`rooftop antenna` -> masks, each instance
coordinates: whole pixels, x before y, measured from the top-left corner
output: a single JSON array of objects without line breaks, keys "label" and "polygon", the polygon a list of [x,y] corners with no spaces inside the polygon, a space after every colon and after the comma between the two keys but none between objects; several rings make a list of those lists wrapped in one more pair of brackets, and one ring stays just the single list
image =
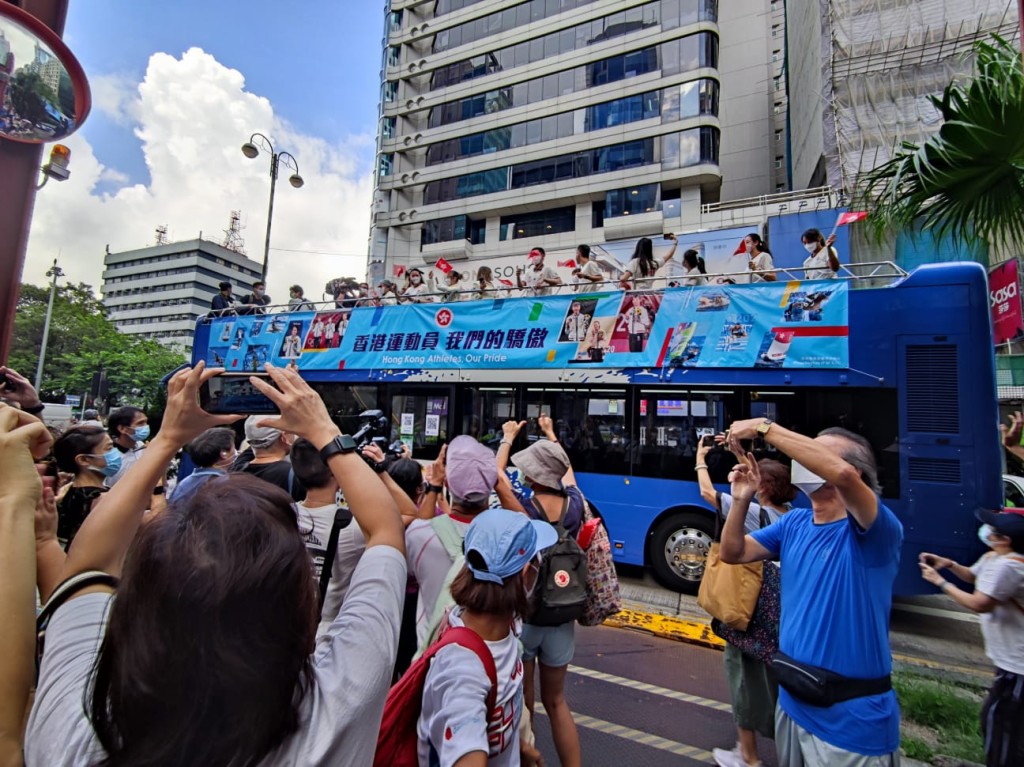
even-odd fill
[{"label": "rooftop antenna", "polygon": [[222,243],[223,247],[243,255],[245,255],[244,240],[241,235],[241,230],[243,227],[241,223],[241,211],[237,210],[232,210],[230,216],[228,229],[224,230],[224,239]]},{"label": "rooftop antenna", "polygon": [[155,246],[166,245],[168,242],[168,229],[167,225],[161,225],[156,227],[155,232]]}]

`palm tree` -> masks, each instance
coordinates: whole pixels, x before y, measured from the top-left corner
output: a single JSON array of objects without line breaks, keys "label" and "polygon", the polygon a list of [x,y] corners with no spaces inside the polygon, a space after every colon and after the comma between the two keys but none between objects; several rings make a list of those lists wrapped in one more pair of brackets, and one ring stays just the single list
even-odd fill
[{"label": "palm tree", "polygon": [[1024,242],[1024,73],[1020,51],[998,36],[991,41],[976,43],[974,77],[964,85],[951,83],[940,97],[930,97],[944,120],[939,132],[921,144],[904,143],[891,160],[862,176],[858,185],[861,208],[870,211],[868,222],[880,239],[888,229],[909,230],[919,223],[940,238],[948,236],[960,244],[981,238],[991,243]]}]

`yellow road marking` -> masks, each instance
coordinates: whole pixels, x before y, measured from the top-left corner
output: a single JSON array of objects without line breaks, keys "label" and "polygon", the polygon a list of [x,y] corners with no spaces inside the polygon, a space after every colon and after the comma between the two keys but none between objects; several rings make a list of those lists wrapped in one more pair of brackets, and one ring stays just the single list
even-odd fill
[{"label": "yellow road marking", "polygon": [[626,609],[606,620],[603,625],[622,628],[630,628],[645,631],[660,637],[702,645],[723,650],[726,642],[712,632],[708,623],[704,623]]},{"label": "yellow road marking", "polygon": [[[573,718],[578,726],[607,734],[701,762],[709,764],[716,764],[711,752],[699,748],[674,741],[656,735],[573,712]],[[547,716],[543,707],[538,701],[536,705],[536,714]]]}]

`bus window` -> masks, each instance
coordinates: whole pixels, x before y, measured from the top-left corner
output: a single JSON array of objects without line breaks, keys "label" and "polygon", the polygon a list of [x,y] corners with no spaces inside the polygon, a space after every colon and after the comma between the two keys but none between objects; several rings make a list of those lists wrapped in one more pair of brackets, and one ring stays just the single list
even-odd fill
[{"label": "bus window", "polygon": [[516,417],[515,406],[515,390],[510,388],[490,388],[486,387],[474,388],[467,387],[463,393],[463,406],[461,434],[467,434],[486,444],[495,448],[502,437],[502,424]]},{"label": "bus window", "polygon": [[[639,424],[633,470],[634,475],[667,479],[693,479],[697,441],[701,436],[722,432],[725,411],[722,399],[733,392],[693,392],[678,390],[642,390],[639,396]],[[714,481],[724,481],[733,462],[723,450],[720,454],[707,459]]]},{"label": "bus window", "polygon": [[389,441],[400,440],[410,447],[413,459],[430,460],[436,458],[440,450],[440,446],[449,439],[448,433],[450,390],[446,388],[442,389],[429,389],[417,388],[415,393],[392,389],[390,400],[390,433],[388,437]]},{"label": "bus window", "polygon": [[575,471],[610,474],[629,474],[625,450],[627,430],[626,425],[626,390],[583,390],[574,389],[527,389],[526,410],[530,440],[540,436],[535,417],[546,412],[552,417],[555,434],[566,451]]},{"label": "bus window", "polygon": [[323,400],[331,417],[344,434],[352,434],[360,428],[359,414],[368,410],[381,409],[382,403],[377,385],[341,385],[334,383],[311,382],[310,384]]}]

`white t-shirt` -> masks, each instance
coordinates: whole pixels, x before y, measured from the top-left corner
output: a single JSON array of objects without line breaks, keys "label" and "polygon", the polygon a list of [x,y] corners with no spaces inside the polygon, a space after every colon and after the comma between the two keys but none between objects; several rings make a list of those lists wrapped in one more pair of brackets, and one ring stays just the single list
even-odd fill
[{"label": "white t-shirt", "polygon": [[326,635],[346,598],[356,566],[366,549],[366,539],[355,519],[347,526],[340,531],[330,579],[321,612],[321,620],[317,632],[318,642]]},{"label": "white t-shirt", "polygon": [[576,292],[583,293],[597,292],[600,288],[600,283],[585,279],[582,277],[603,277],[603,273],[598,265],[593,259],[589,259],[580,269],[580,276],[579,281],[576,287]]},{"label": "white t-shirt", "polygon": [[810,255],[804,260],[803,265],[805,272],[804,278],[807,280],[836,279],[838,275],[829,267],[828,248],[823,247],[816,254]]},{"label": "white t-shirt", "polygon": [[[433,659],[425,681],[421,714],[418,725],[420,767],[450,767],[467,754],[477,751],[485,751],[489,754],[488,767],[519,767],[520,755],[518,730],[523,708],[523,668],[517,633],[519,625],[511,627],[505,639],[486,642],[494,658],[498,685],[495,708],[488,717],[486,701],[491,685],[482,661],[473,651],[457,645],[444,647]],[[451,626],[462,626],[461,608],[455,606],[448,617]]]},{"label": "white t-shirt", "polygon": [[418,285],[411,285],[404,290],[402,296],[404,300],[416,303],[426,303],[435,302],[435,297],[429,294],[433,292],[426,283],[422,282]]},{"label": "white t-shirt", "polygon": [[630,273],[633,286],[633,289],[639,290],[664,288],[666,284],[666,280],[660,276],[663,271],[663,267],[656,259],[654,263],[656,268],[654,272],[645,277],[641,275],[640,263],[640,259],[633,259],[626,264],[624,271]]},{"label": "white t-shirt", "polygon": [[[406,564],[400,553],[387,545],[369,548],[357,567],[345,605],[325,639],[318,643],[312,658],[313,681],[299,705],[299,730],[259,763],[267,767],[310,767],[317,765],[364,767],[373,761],[380,721],[394,666],[406,581]],[[25,750],[26,764],[42,767],[80,767],[98,762],[104,755],[86,714],[87,686],[105,632],[108,612],[115,595],[96,593],[76,597],[60,608],[50,623],[36,696],[27,728]]]},{"label": "white t-shirt", "polygon": [[[435,531],[430,520],[414,520],[406,530],[406,551],[408,570],[415,578],[419,586],[416,616],[417,646],[421,648],[426,638],[429,621],[447,575],[453,561]],[[456,523],[455,528],[464,537],[470,523],[455,515],[450,515],[450,519]]]},{"label": "white t-shirt", "polygon": [[697,267],[690,269],[683,267],[683,274],[679,282],[681,286],[696,286],[705,284],[708,281],[706,275],[702,274]]},{"label": "white t-shirt", "polygon": [[980,614],[981,626],[987,654],[997,668],[1017,674],[1024,674],[1024,558],[1017,554],[1005,555],[989,553],[979,559],[970,569],[975,576],[975,589],[1000,602],[991,612]]},{"label": "white t-shirt", "polygon": [[560,278],[557,272],[549,266],[544,264],[538,272],[532,265],[525,268],[522,274],[522,281],[525,286],[524,291],[524,295],[541,296],[551,295],[557,290],[557,286],[552,286],[542,282],[544,280],[555,280]]},{"label": "white t-shirt", "polygon": [[319,582],[321,575],[330,533],[332,529],[337,509],[336,504],[313,507],[309,507],[303,501],[293,504],[296,513],[298,529],[309,552],[313,565],[315,579]]},{"label": "white t-shirt", "polygon": [[581,312],[577,314],[570,313],[567,317],[564,323],[564,331],[568,341],[581,342],[586,338],[586,334],[590,324],[591,317]]},{"label": "white t-shirt", "polygon": [[[751,501],[748,507],[744,522],[744,531],[749,534],[761,529],[761,525],[760,512],[762,508],[756,501]],[[719,501],[723,516],[727,517],[733,503],[733,499],[731,495],[722,492],[719,496]],[[778,511],[769,507],[764,507],[768,524],[773,524],[781,518],[782,514]]]},{"label": "white t-shirt", "polygon": [[772,270],[774,266],[772,257],[769,253],[763,252],[755,256],[752,256],[748,265],[751,271],[750,278],[750,283],[755,283],[767,281],[764,277],[756,272],[767,270]]}]

